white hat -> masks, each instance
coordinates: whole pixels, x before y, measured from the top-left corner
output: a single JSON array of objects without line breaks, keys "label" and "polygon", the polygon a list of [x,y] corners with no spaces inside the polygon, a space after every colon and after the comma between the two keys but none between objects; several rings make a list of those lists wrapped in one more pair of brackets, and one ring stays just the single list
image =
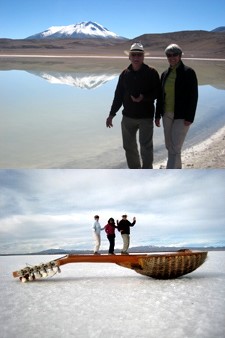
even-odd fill
[{"label": "white hat", "polygon": [[142,44],[138,42],[139,43],[136,43],[132,44],[131,49],[130,47],[130,52],[137,52],[144,53],[144,48]]},{"label": "white hat", "polygon": [[144,48],[142,44],[143,43],[137,42],[135,44],[134,42],[131,46],[129,51],[124,51],[125,54],[128,55],[132,52],[139,53],[143,53],[144,55],[144,52],[146,56],[147,55],[150,53],[145,53]]}]

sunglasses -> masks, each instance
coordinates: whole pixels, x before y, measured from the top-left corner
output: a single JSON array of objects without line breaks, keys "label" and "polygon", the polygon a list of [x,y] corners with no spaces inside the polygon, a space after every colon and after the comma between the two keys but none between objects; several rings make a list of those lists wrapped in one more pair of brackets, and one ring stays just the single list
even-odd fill
[{"label": "sunglasses", "polygon": [[166,54],[168,58],[172,57],[176,57],[181,54],[177,53],[169,53],[167,54]]},{"label": "sunglasses", "polygon": [[133,57],[139,57],[143,56],[143,53],[131,53],[130,55]]}]

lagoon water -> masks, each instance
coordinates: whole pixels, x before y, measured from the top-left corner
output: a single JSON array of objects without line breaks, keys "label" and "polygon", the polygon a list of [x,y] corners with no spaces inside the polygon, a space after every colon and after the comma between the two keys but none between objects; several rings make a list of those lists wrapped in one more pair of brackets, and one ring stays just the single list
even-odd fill
[{"label": "lagoon water", "polygon": [[[119,74],[129,63],[127,58],[118,59],[64,58],[32,58],[0,57],[0,64],[1,108],[0,113],[0,168],[85,168],[89,169],[106,168],[127,168],[122,143],[120,125],[122,115],[120,110],[114,120],[114,128],[107,129],[105,124],[112,102]],[[225,125],[225,116],[224,112],[225,102],[225,61],[206,61],[182,60],[195,69],[198,77],[199,85],[199,99],[195,122],[190,130],[185,143],[184,149],[205,140],[219,129]],[[154,139],[155,163],[166,158],[162,128],[155,128]],[[155,67],[160,73],[169,66],[166,59],[159,60],[146,58],[145,63]]]}]

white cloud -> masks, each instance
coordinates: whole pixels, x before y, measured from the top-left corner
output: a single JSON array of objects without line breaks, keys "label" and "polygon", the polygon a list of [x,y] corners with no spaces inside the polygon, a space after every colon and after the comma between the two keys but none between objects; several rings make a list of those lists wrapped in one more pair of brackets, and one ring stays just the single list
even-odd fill
[{"label": "white cloud", "polygon": [[[73,247],[92,248],[91,228],[94,215],[99,213],[101,224],[105,225],[109,217],[120,219],[122,214],[127,213],[130,219],[136,215],[138,224],[132,229],[132,245],[163,243],[181,242],[192,243],[203,240],[209,242],[216,241],[225,242],[224,180],[225,175],[223,170],[177,170],[173,171],[159,170],[59,170],[0,170],[0,252],[7,251],[22,251],[28,246],[31,251],[37,247],[47,248],[58,245]],[[11,244],[14,240],[19,238],[18,242]]]}]

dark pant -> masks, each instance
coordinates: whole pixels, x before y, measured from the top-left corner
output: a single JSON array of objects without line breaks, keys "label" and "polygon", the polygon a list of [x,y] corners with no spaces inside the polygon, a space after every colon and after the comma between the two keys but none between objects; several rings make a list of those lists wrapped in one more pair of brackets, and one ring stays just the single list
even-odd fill
[{"label": "dark pant", "polygon": [[111,234],[113,235],[107,235],[107,237],[109,241],[110,245],[109,244],[109,249],[108,253],[112,254],[114,253],[115,239],[115,234]]},{"label": "dark pant", "polygon": [[[153,119],[134,119],[123,116],[122,123],[121,121],[122,128],[123,146],[126,154],[127,164],[130,169],[140,169],[138,168],[147,169],[153,169]],[[137,139],[136,139],[138,130],[139,132],[140,154],[138,150]],[[141,155],[142,163],[141,165],[140,156]]]}]

